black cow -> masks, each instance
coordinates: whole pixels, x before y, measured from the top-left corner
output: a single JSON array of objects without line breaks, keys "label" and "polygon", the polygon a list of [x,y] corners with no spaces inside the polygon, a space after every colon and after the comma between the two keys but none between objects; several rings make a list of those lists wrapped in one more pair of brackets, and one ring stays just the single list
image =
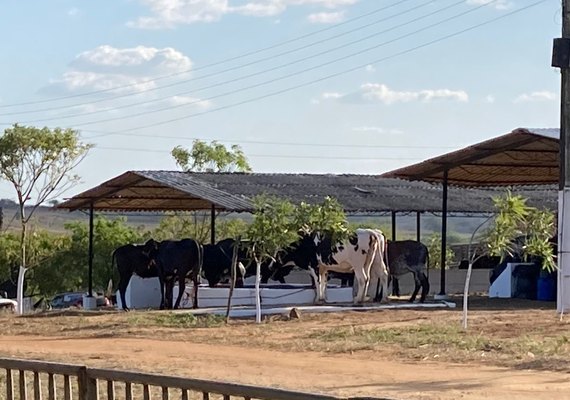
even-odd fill
[{"label": "black cow", "polygon": [[[204,254],[203,258],[202,275],[208,282],[210,287],[214,287],[221,282],[231,278],[232,259],[235,243],[234,239],[229,238],[220,241],[213,245],[207,244],[203,246]],[[238,265],[236,271],[236,287],[243,287],[243,281],[245,273],[245,268],[242,262],[247,258],[247,252],[241,245],[238,249]]]},{"label": "black cow", "polygon": [[[178,241],[168,240],[160,242],[151,241],[147,242],[147,246],[150,250],[149,256],[156,264],[161,287],[161,309],[168,308],[178,309],[184,291],[186,279],[189,276],[193,283],[193,308],[197,308],[198,304],[198,285],[202,266],[203,254],[203,249],[200,243],[193,239],[183,239]],[[178,279],[178,285],[179,289],[177,299],[173,307],[172,305],[174,280]]]},{"label": "black cow", "polygon": [[402,276],[411,272],[414,276],[415,286],[414,291],[410,299],[410,303],[414,301],[421,287],[422,291],[419,302],[423,303],[429,291],[429,282],[426,273],[429,263],[429,252],[426,246],[421,242],[410,240],[405,240],[401,241],[388,241],[387,250],[388,260],[387,264],[394,288],[399,291],[397,280]]},{"label": "black cow", "polygon": [[138,245],[128,244],[115,249],[112,254],[112,266],[116,263],[120,278],[118,286],[120,294],[122,310],[128,311],[125,298],[125,294],[131,278],[134,273],[142,278],[149,278],[158,277],[158,270],[150,258],[148,244],[153,242],[149,241],[144,245]]},{"label": "black cow", "polygon": [[[220,282],[229,280],[231,277],[231,263],[236,239],[228,238],[220,241],[213,245],[210,244],[204,245],[204,257],[202,274],[208,281],[210,287],[214,287]],[[248,241],[241,241],[238,248],[238,267],[236,271],[236,287],[243,287],[243,279],[256,275],[256,263],[249,253],[248,245]],[[285,283],[284,279],[280,276],[281,270],[274,270],[272,267],[273,261],[266,261],[261,264],[261,283],[267,283],[269,279],[278,280],[282,283]]]}]

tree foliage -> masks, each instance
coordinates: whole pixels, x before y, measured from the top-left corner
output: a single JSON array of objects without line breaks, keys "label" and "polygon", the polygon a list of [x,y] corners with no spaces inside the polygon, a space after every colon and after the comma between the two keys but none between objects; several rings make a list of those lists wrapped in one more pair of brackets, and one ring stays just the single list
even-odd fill
[{"label": "tree foliage", "polygon": [[[39,128],[15,124],[12,128],[7,128],[0,140],[0,177],[11,183],[15,189],[19,208],[19,216],[21,228],[20,237],[20,255],[17,288],[18,312],[22,313],[22,309],[24,293],[24,279],[28,266],[28,258],[26,252],[26,226],[36,209],[43,203],[59,196],[79,181],[79,177],[71,172],[84,158],[91,146],[81,142],[77,131],[71,129],[51,128]],[[32,206],[27,208],[28,203]]]},{"label": "tree foliage", "polygon": [[0,177],[10,182],[15,187],[19,204],[32,202],[34,207],[29,214],[22,222],[27,222],[35,208],[46,201],[56,198],[79,181],[79,177],[71,172],[84,157],[92,146],[81,142],[77,131],[70,129],[53,128],[54,129],[15,125],[11,128],[7,128],[0,138]]},{"label": "tree foliage", "polygon": [[[429,264],[429,268],[441,269],[441,255],[442,239],[440,234],[434,233],[428,239]],[[454,252],[449,245],[446,245],[446,253],[445,257],[446,263],[446,269],[449,269],[455,257],[455,253]]]},{"label": "tree foliage", "polygon": [[527,200],[519,195],[514,195],[509,191],[505,195],[494,198],[494,204],[497,211],[492,227],[487,231],[485,241],[489,254],[495,256],[500,256],[502,261],[507,255],[513,257],[519,253],[526,260],[533,256],[541,259],[543,269],[551,272],[556,269],[556,263],[552,245],[550,241],[556,230],[554,214],[547,210],[541,210],[526,204]]},{"label": "tree foliage", "polygon": [[184,171],[207,172],[249,172],[252,170],[244,153],[239,145],[232,145],[229,150],[225,145],[213,140],[210,144],[200,140],[194,140],[192,148],[188,150],[180,146],[176,146],[171,153],[177,163]]}]

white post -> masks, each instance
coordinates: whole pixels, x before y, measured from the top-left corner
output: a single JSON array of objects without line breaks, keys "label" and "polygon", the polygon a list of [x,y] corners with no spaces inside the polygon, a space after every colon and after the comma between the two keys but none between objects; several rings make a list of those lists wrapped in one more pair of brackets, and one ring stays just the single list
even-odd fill
[{"label": "white post", "polygon": [[558,227],[558,268],[557,312],[563,313],[570,309],[570,187],[563,190],[559,191]]},{"label": "white post", "polygon": [[17,311],[18,315],[23,315],[24,313],[24,284],[26,269],[20,266],[18,275],[17,284]]},{"label": "white post", "polygon": [[255,286],[256,308],[256,323],[261,323],[261,308],[260,287],[260,282],[261,278],[260,273],[260,262],[256,260],[256,275]]}]

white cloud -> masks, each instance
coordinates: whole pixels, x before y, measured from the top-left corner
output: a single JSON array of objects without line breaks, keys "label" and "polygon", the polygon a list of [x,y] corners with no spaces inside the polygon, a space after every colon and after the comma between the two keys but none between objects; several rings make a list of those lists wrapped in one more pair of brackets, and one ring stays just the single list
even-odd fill
[{"label": "white cloud", "polygon": [[365,67],[365,71],[368,72],[370,72],[371,73],[376,71],[376,68],[372,65],[368,65]]},{"label": "white cloud", "polygon": [[548,91],[538,91],[530,93],[524,93],[515,98],[514,103],[526,102],[547,101],[553,101],[557,99],[557,95],[555,93]]},{"label": "white cloud", "polygon": [[138,0],[144,5],[148,7],[151,12],[151,16],[143,16],[127,22],[127,26],[135,28],[150,29],[172,28],[178,25],[189,24],[200,22],[214,22],[220,20],[225,14],[237,14],[249,16],[262,17],[276,16],[284,12],[288,7],[308,5],[319,6],[329,9],[335,9],[339,7],[355,4],[358,0],[250,0],[236,5],[239,1],[229,0]]},{"label": "white cloud", "polygon": [[509,9],[513,7],[514,3],[508,0],[466,0],[467,4],[472,5],[478,6],[480,5],[489,4],[494,8],[498,10],[505,10]]},{"label": "white cloud", "polygon": [[386,129],[381,127],[373,126],[360,126],[358,127],[354,127],[353,126],[352,131],[359,132],[365,132],[365,133],[369,132],[373,133],[382,134],[399,135],[403,134],[403,131],[396,129]]},{"label": "white cloud", "polygon": [[340,22],[344,20],[344,12],[340,11],[341,12],[328,12],[314,13],[307,16],[308,21],[312,23],[328,24]]},{"label": "white cloud", "polygon": [[149,80],[157,76],[179,73],[181,77],[186,76],[185,72],[190,70],[192,66],[191,59],[172,48],[160,49],[142,46],[121,49],[106,45],[80,53],[71,63],[68,70],[58,79],[52,80],[48,86],[44,87],[41,91],[53,95],[71,94],[109,89],[120,86],[133,85],[113,92],[113,94],[135,92],[140,92],[155,87],[158,83]]},{"label": "white cloud", "polygon": [[319,97],[311,99],[311,104],[315,105],[321,103],[321,101],[333,101],[338,100],[344,97],[344,94],[337,92],[322,92]]},{"label": "white cloud", "polygon": [[410,102],[414,101],[431,102],[435,100],[448,100],[462,102],[468,102],[468,96],[465,91],[459,90],[442,89],[413,91],[396,91],[383,84],[373,83],[366,83],[361,86],[361,93],[362,99],[369,101],[378,101],[385,104],[391,104],[399,102]]},{"label": "white cloud", "polygon": [[487,95],[484,100],[487,103],[494,103],[496,99],[494,95]]},{"label": "white cloud", "polygon": [[331,99],[339,99],[343,97],[343,94],[336,92],[325,92],[321,94],[322,99],[326,99],[324,100]]}]

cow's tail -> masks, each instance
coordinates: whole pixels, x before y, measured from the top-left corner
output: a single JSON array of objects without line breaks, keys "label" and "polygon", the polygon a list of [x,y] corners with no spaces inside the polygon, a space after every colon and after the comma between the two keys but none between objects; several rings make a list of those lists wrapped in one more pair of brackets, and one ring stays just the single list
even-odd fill
[{"label": "cow's tail", "polygon": [[202,244],[196,241],[197,247],[198,260],[198,264],[197,279],[200,279],[201,273],[203,266],[204,250]]}]

